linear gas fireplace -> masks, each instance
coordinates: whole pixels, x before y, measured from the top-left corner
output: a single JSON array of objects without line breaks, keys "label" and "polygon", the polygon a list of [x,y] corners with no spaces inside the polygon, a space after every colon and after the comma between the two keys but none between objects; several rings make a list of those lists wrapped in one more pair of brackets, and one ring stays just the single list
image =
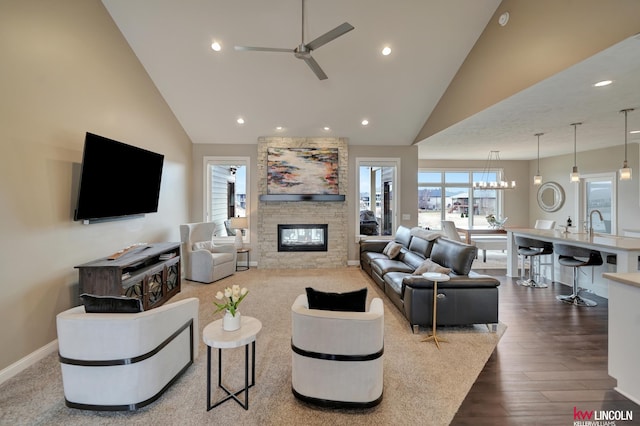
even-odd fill
[{"label": "linear gas fireplace", "polygon": [[278,251],[282,252],[327,251],[328,231],[328,224],[278,224]]}]

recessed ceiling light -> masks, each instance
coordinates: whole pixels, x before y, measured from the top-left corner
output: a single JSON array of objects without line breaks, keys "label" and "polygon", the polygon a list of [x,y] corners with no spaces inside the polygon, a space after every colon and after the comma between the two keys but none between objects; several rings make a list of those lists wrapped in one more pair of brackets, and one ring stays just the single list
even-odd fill
[{"label": "recessed ceiling light", "polygon": [[601,87],[606,86],[612,84],[612,81],[610,80],[602,80],[604,81],[600,81],[594,84],[595,87]]},{"label": "recessed ceiling light", "polygon": [[363,119],[361,122],[361,123],[363,126],[367,126],[369,123],[370,122],[366,119]]},{"label": "recessed ceiling light", "polygon": [[275,129],[278,131],[282,131],[283,129],[283,127],[281,126],[277,126]]},{"label": "recessed ceiling light", "polygon": [[241,117],[240,117],[236,120],[238,124],[244,124],[245,122],[245,120]]},{"label": "recessed ceiling light", "polygon": [[384,56],[388,56],[391,52],[391,48],[389,46],[385,46],[382,50],[382,52],[381,52]]},{"label": "recessed ceiling light", "polygon": [[219,52],[221,50],[221,46],[219,42],[215,41],[211,44],[212,51],[213,50]]},{"label": "recessed ceiling light", "polygon": [[509,12],[505,12],[501,14],[498,20],[499,25],[504,27],[508,22],[510,17]]},{"label": "recessed ceiling light", "polygon": [[329,128],[331,127],[326,126],[325,127],[324,125],[323,130],[328,131],[332,130]]}]

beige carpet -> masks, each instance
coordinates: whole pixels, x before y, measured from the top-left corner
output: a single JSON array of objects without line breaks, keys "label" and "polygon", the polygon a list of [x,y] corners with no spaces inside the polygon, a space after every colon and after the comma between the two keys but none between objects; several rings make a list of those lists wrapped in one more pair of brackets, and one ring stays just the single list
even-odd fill
[{"label": "beige carpet", "polygon": [[507,264],[507,255],[506,251],[494,250],[487,250],[486,258],[486,262],[483,261],[482,251],[480,251],[478,255],[478,259],[475,259],[472,265],[472,270],[485,269],[502,269],[506,270]]},{"label": "beige carpet", "polygon": [[[433,343],[421,342],[427,331],[412,334],[406,320],[384,296],[368,277],[356,267],[334,270],[250,270],[209,285],[183,282],[183,290],[175,299],[194,296],[200,299],[200,331],[209,322],[219,318],[221,314],[213,315],[213,299],[215,292],[226,286],[237,284],[248,287],[250,292],[239,308],[243,314],[259,318],[264,323],[256,344],[256,384],[250,391],[248,412],[231,400],[210,411],[206,412],[206,347],[201,342],[198,360],[157,402],[135,412],[92,412],[67,408],[64,403],[61,377],[57,356],[51,355],[0,386],[0,425],[202,425],[209,424],[232,425],[385,425],[398,424],[445,425],[449,423],[507,327],[500,323],[497,333],[491,333],[483,326],[438,329],[438,334],[449,339],[439,351]],[[290,306],[297,295],[303,293],[306,286],[332,291],[346,291],[367,287],[369,299],[380,295],[385,303],[384,399],[378,407],[364,410],[340,410],[320,409],[301,403],[293,397],[290,387]],[[243,380],[244,349],[224,350],[224,383],[233,389],[241,387]],[[213,351],[214,373],[217,353]],[[223,393],[214,393],[214,399],[221,397]]]}]

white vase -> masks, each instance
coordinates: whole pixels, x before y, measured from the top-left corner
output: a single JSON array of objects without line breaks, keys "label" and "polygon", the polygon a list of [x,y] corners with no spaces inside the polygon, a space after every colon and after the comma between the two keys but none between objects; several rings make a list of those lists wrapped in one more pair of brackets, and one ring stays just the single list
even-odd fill
[{"label": "white vase", "polygon": [[241,324],[241,315],[239,311],[236,311],[235,316],[232,315],[230,311],[226,310],[223,319],[223,331],[234,331],[239,329]]}]

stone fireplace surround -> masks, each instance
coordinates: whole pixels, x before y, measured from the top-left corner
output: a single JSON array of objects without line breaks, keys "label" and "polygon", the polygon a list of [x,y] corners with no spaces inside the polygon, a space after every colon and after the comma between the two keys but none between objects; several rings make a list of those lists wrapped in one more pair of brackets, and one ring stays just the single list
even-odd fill
[{"label": "stone fireplace surround", "polygon": [[[314,268],[334,268],[347,266],[347,235],[348,201],[258,201],[258,268],[270,269],[281,268],[293,269]],[[259,195],[267,194],[267,148],[272,147],[301,148],[338,148],[339,166],[339,193],[346,195],[348,188],[348,153],[347,140],[343,138],[296,138],[266,137],[258,139],[258,151],[257,166]],[[278,252],[278,224],[328,224],[328,251],[296,252]]]}]

